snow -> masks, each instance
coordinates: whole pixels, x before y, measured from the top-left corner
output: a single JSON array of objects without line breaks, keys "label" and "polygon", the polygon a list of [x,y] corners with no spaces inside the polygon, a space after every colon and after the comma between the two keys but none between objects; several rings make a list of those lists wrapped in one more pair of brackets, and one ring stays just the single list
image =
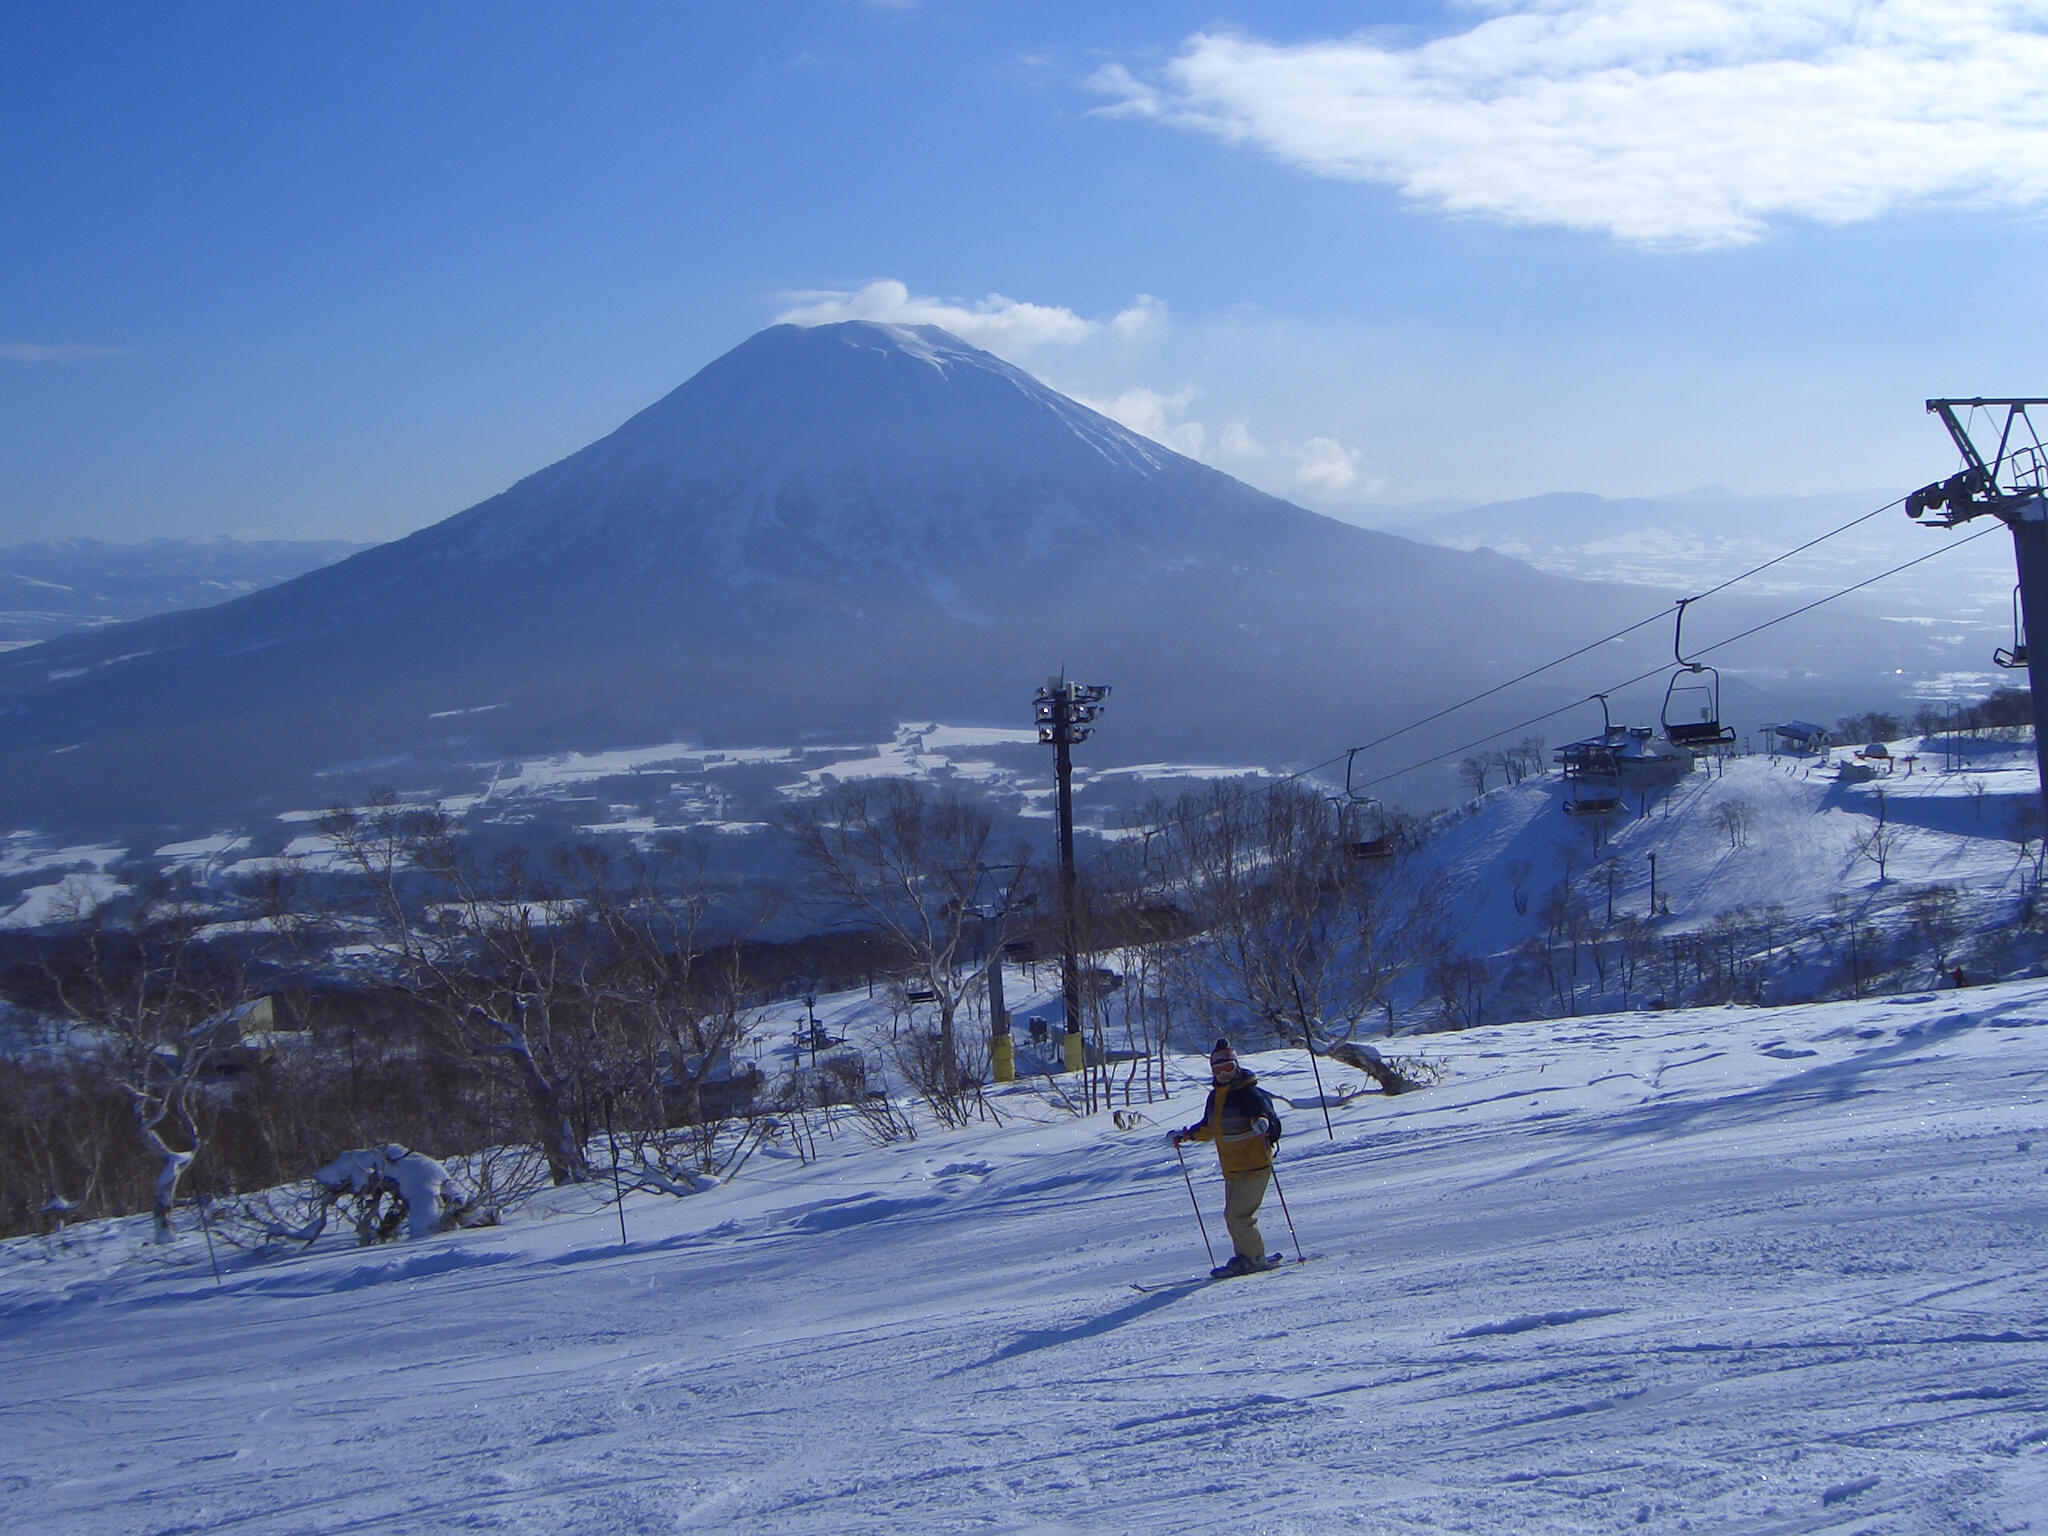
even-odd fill
[{"label": "snow", "polygon": [[61,872],[62,878],[34,885],[23,884],[0,913],[0,930],[30,930],[50,924],[75,920],[78,915],[126,894],[131,888],[108,871],[128,854],[124,847],[108,844],[55,846],[50,840],[19,831],[0,839],[0,879],[20,880],[37,874]]},{"label": "snow", "polygon": [[919,730],[925,751],[936,752],[974,747],[1035,746],[1040,743],[1035,728],[1026,730],[997,727],[975,727],[935,724]]},{"label": "snow", "polygon": [[388,1185],[406,1205],[406,1226],[414,1239],[432,1234],[443,1219],[445,1204],[461,1204],[462,1198],[444,1164],[394,1143],[381,1148],[351,1150],[313,1173],[313,1181],[333,1193],[351,1191],[359,1195]]},{"label": "snow", "polygon": [[155,849],[155,857],[177,863],[193,863],[208,864],[227,854],[241,851],[250,845],[251,840],[248,836],[232,832],[222,832],[209,837],[168,843]]},{"label": "snow", "polygon": [[31,930],[50,925],[76,921],[80,916],[130,893],[131,886],[99,871],[68,875],[57,883],[27,888],[18,903],[0,917],[0,928]]},{"label": "snow", "polygon": [[[686,1197],[629,1194],[622,1215],[602,1187],[549,1191],[492,1227],[356,1249],[343,1222],[308,1250],[216,1248],[219,1284],[190,1207],[172,1244],[152,1244],[146,1215],[0,1245],[0,1486],[46,1531],[87,1536],[188,1530],[841,1533],[1002,1532],[1884,1532],[1915,1536],[2036,1529],[2048,1507],[2048,1109],[2048,979],[1849,1002],[1602,1014],[1376,1041],[1431,1086],[1388,1099],[1348,1068],[1281,1050],[1246,1057],[1283,1103],[1282,1189],[1261,1214],[1270,1246],[1310,1262],[1239,1282],[1197,1283],[1211,1261],[1165,1130],[1201,1112],[1204,1062],[1177,1059],[1173,1099],[1075,1117],[1037,1080],[996,1091],[998,1122],[876,1146],[847,1121],[816,1129],[814,1161],[783,1140]],[[1888,776],[1851,785],[1811,759],[1736,759],[1606,830],[1621,911],[1648,910],[1648,854],[1657,853],[1662,934],[1771,901],[1791,928],[1928,883],[1952,884],[1979,934],[2019,921],[2022,863],[2008,827],[2035,800],[2029,743],[1982,743],[1959,773],[1905,741]],[[1549,777],[1491,793],[1447,820],[1422,857],[1461,917],[1467,950],[1499,955],[1529,935],[1501,876],[1519,858],[1539,895],[1568,856],[1584,882],[1589,838]],[[893,1024],[888,996],[821,996],[815,1014],[831,1033],[878,1044]],[[1222,1242],[1220,1185],[1206,1149],[1188,1158],[1210,1239]],[[1856,845],[1878,819],[1906,830],[1881,882]],[[93,864],[98,851],[8,844],[22,870]],[[1001,746],[904,726],[896,753]],[[790,1063],[791,1004],[754,1050],[771,1070]],[[1006,987],[1019,1020],[1054,1000],[1015,969]]]},{"label": "snow", "polygon": [[0,836],[0,877],[13,877],[43,872],[87,869],[102,870],[127,855],[125,847],[111,844],[60,845],[31,833],[18,831]]},{"label": "snow", "polygon": [[[2031,741],[1974,743],[1967,767],[1943,773],[1941,750],[1913,738],[1889,744],[1893,769],[1861,784],[1842,781],[1828,759],[1792,756],[1731,758],[1719,771],[1696,771],[1639,817],[1635,803],[1603,825],[1597,851],[1593,823],[1561,812],[1569,789],[1554,775],[1491,791],[1464,813],[1447,818],[1420,857],[1440,880],[1460,923],[1458,946],[1469,954],[1502,955],[1539,928],[1538,901],[1570,866],[1577,891],[1604,913],[1605,886],[1591,875],[1596,857],[1616,864],[1615,914],[1647,914],[1654,855],[1658,898],[1670,908],[1660,934],[1702,928],[1724,913],[1772,903],[1796,929],[1831,920],[1840,901],[1864,915],[1883,915],[1914,890],[1944,884],[1957,890],[1966,929],[1984,931],[2010,922],[2030,860],[2023,862],[2013,829],[2040,804]],[[1883,874],[1857,848],[1881,816],[1898,835]],[[1527,867],[1528,912],[1516,913],[1505,872],[1516,860]],[[1739,815],[1739,839],[1727,825]]]},{"label": "snow", "polygon": [[701,750],[681,742],[650,747],[594,752],[572,752],[520,764],[517,772],[499,777],[495,789],[507,793],[529,792],[543,788],[586,782],[616,775],[655,769],[670,769],[702,756]]},{"label": "snow", "polygon": [[[629,1196],[624,1218],[592,1191],[555,1192],[506,1226],[360,1250],[334,1240],[298,1256],[225,1253],[218,1287],[194,1231],[160,1254],[140,1242],[146,1219],[0,1245],[0,1478],[42,1532],[506,1530],[528,1532],[1580,1532],[1618,1529],[1924,1533],[2032,1529],[2048,1504],[2048,1304],[2043,1300],[2048,982],[2030,981],[1878,1001],[1581,1018],[1392,1042],[1442,1070],[1435,1087],[1333,1106],[1328,1137],[1305,1057],[1278,1051],[1248,1061],[1291,1106],[1280,1161],[1286,1205],[1312,1262],[1265,1277],[1137,1294],[1129,1284],[1197,1276],[1208,1264],[1165,1129],[1200,1110],[1199,1058],[1177,1062],[1180,1090],[1130,1128],[1063,1114],[1032,1084],[998,1097],[1004,1123],[876,1147],[842,1125],[812,1162],[764,1151],[735,1180],[684,1199]],[[1188,1159],[1213,1235],[1220,1235],[1218,1184],[1206,1154]],[[1267,1200],[1268,1241],[1294,1254],[1279,1200]],[[863,1015],[857,995],[823,1001],[835,1020]],[[1322,1062],[1329,1098],[1358,1083]]]},{"label": "snow", "polygon": [[1097,781],[1113,781],[1119,779],[1152,780],[1253,780],[1279,776],[1276,770],[1237,766],[1183,762],[1156,762],[1109,767],[1090,771],[1088,776]]}]

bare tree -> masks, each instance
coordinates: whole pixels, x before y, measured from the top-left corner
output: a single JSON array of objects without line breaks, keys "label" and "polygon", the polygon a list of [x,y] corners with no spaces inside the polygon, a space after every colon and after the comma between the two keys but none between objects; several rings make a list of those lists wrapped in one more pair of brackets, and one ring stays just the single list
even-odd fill
[{"label": "bare tree", "polygon": [[1884,792],[1880,789],[1877,793],[1878,819],[1874,825],[1856,834],[1851,843],[1853,858],[1870,861],[1877,869],[1879,885],[1885,883],[1887,863],[1907,841],[1907,829],[1887,820]]},{"label": "bare tree", "polygon": [[201,941],[206,914],[185,889],[169,885],[145,893],[123,923],[115,924],[104,904],[82,899],[67,937],[44,959],[43,971],[59,1010],[74,1025],[74,1039],[128,1102],[134,1133],[155,1169],[151,1208],[159,1240],[168,1238],[181,1183],[203,1146],[204,1076],[240,1038],[242,1018],[252,1001],[246,970],[235,958]]},{"label": "bare tree", "polygon": [[1883,967],[1883,933],[1871,920],[1868,910],[1844,895],[1838,894],[1832,900],[1833,922],[1830,937],[1840,958],[1839,977],[1853,998],[1861,999]]},{"label": "bare tree", "polygon": [[1173,886],[1187,905],[1197,939],[1182,949],[1182,985],[1219,1027],[1250,1012],[1286,1037],[1319,1051],[1354,1034],[1386,1001],[1398,979],[1444,952],[1446,925],[1440,899],[1404,853],[1389,859],[1359,858],[1337,837],[1337,824],[1326,801],[1292,784],[1250,792],[1237,785],[1218,785],[1198,794],[1199,805],[1176,819]]},{"label": "bare tree", "polygon": [[1485,1007],[1492,979],[1489,967],[1481,957],[1450,953],[1431,963],[1427,975],[1427,985],[1445,1025],[1452,1029],[1473,1028],[1485,1023]]},{"label": "bare tree", "polygon": [[1524,858],[1514,858],[1507,861],[1505,871],[1508,880],[1512,905],[1518,917],[1527,914],[1529,902],[1527,883],[1533,871],[1533,862]]},{"label": "bare tree", "polygon": [[686,1124],[703,1124],[701,1085],[746,1031],[734,948],[728,943],[723,964],[706,968],[701,930],[708,908],[696,874],[679,852],[623,860],[593,846],[566,850],[540,870],[517,848],[483,860],[439,810],[404,807],[385,797],[363,810],[336,810],[322,821],[363,901],[346,919],[358,924],[363,967],[407,995],[445,1048],[491,1069],[506,1085],[520,1113],[503,1131],[539,1147],[556,1184],[585,1182],[593,1176],[586,1149],[614,1103],[624,1100],[636,1127],[665,1124],[672,1112]]},{"label": "bare tree", "polygon": [[1909,901],[1910,932],[1925,948],[1937,979],[1946,978],[1957,944],[1963,933],[1959,892],[1953,885],[1937,884],[1914,890]]},{"label": "bare tree", "polygon": [[1731,852],[1747,845],[1752,816],[1747,802],[1732,798],[1722,800],[1715,808],[1712,818],[1715,827],[1728,837]]},{"label": "bare tree", "polygon": [[937,1017],[935,1055],[918,1075],[945,1101],[979,1089],[957,1035],[958,1020],[971,993],[984,981],[982,969],[968,964],[980,943],[999,951],[1014,918],[1002,891],[1015,888],[1029,861],[1023,846],[997,853],[994,816],[985,809],[902,780],[842,784],[792,818],[797,847],[835,908],[867,922],[911,960],[915,991],[927,994]]}]

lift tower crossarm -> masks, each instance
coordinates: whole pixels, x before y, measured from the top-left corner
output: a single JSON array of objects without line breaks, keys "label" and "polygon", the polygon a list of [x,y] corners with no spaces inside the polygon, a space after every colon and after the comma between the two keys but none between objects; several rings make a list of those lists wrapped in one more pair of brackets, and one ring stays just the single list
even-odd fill
[{"label": "lift tower crossarm", "polygon": [[[1939,416],[1964,459],[1965,468],[1947,479],[1923,487],[1906,497],[1905,512],[1914,520],[1925,518],[1928,526],[1953,527],[1987,513],[2001,519],[2012,532],[2019,585],[2019,629],[2014,646],[2024,647],[2035,718],[2036,759],[2044,810],[2044,824],[2048,824],[2048,734],[2041,729],[2041,702],[2048,693],[2048,658],[2030,644],[2031,614],[2041,613],[2048,624],[2048,457],[2027,408],[2048,406],[2048,398],[1978,398],[1970,399],[1929,399],[1925,409]],[[2004,411],[1995,449],[1988,457],[1974,441],[1959,411]]]},{"label": "lift tower crossarm", "polygon": [[[1926,400],[1926,411],[1939,416],[1965,462],[1965,468],[1947,479],[1924,487],[1907,497],[1905,511],[1916,520],[1931,512],[1941,513],[1930,525],[1950,527],[1987,513],[2011,520],[2039,521],[2046,514],[2041,504],[2048,473],[2048,457],[2027,413],[2029,407],[2048,407],[2048,398],[1979,398]],[[2004,411],[1996,447],[1987,459],[1958,411]],[[2024,427],[2026,442],[2015,442],[2014,432]]]}]

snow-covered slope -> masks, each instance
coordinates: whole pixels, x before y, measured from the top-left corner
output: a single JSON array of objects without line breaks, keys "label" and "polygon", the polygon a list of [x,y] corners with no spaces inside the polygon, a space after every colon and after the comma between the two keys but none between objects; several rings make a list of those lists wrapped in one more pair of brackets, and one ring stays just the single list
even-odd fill
[{"label": "snow-covered slope", "polygon": [[[1548,931],[1559,963],[1577,966],[1579,992],[1561,998],[1549,981],[1515,1000],[1503,992],[1501,1007],[1550,1011],[1692,996],[1700,980],[1672,972],[1688,937],[1719,931],[1732,951],[1726,994],[1782,1002],[1845,991],[1930,985],[1958,965],[1981,976],[2032,966],[2041,948],[2030,923],[2040,879],[2040,798],[2030,739],[1942,744],[1916,738],[1890,744],[1890,767],[1868,778],[1842,776],[1842,762],[1860,772],[1859,755],[1838,749],[1827,759],[1760,755],[1736,757],[1683,778],[1672,792],[1598,820],[1567,815],[1571,787],[1554,775],[1491,791],[1464,810],[1441,817],[1420,861],[1447,894],[1460,954],[1485,959],[1501,981],[1519,963],[1528,972]],[[1589,944],[1621,945],[1629,919],[1638,962],[1634,976],[1596,968]],[[1584,920],[1575,959],[1557,901],[1566,885]],[[1409,1023],[1426,1025],[1437,1017],[1436,1001],[1414,989],[1406,1002]],[[1848,951],[1867,935],[1877,940],[1870,953]]]},{"label": "snow-covered slope", "polygon": [[[820,1132],[816,1162],[763,1152],[730,1184],[682,1201],[629,1197],[622,1244],[615,1210],[577,1193],[502,1227],[375,1249],[224,1259],[216,1286],[197,1232],[158,1255],[123,1223],[0,1247],[0,1471],[20,1528],[67,1535],[177,1531],[646,1533],[1495,1532],[1681,1531],[1950,1533],[2031,1530],[2048,1507],[2048,1228],[2041,1211],[2048,1150],[2048,983],[2029,982],[1855,1004],[1627,1015],[1475,1030],[1421,1047],[1444,1077],[1425,1092],[1333,1106],[1328,1135],[1303,1057],[1277,1052],[1250,1063],[1291,1105],[1282,1156],[1285,1202],[1309,1262],[1266,1277],[1138,1294],[1129,1283],[1196,1276],[1209,1262],[1164,1127],[1196,1117],[1203,1095],[1189,1059],[1172,1103],[1134,1103],[1137,1121],[1066,1117],[1030,1086],[997,1099],[1004,1123],[887,1146]],[[1207,1153],[1189,1160],[1214,1234],[1220,1196]],[[1267,1200],[1268,1241],[1296,1252],[1279,1200]]]}]

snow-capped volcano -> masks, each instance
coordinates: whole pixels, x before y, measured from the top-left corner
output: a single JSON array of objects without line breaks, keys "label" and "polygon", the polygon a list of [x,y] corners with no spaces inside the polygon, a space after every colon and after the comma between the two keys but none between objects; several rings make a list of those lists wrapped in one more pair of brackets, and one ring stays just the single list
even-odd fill
[{"label": "snow-capped volcano", "polygon": [[1221,479],[1043,386],[1016,368],[935,328],[851,323],[808,330],[786,325],[761,333],[601,441],[443,526],[428,543],[483,561],[506,549],[525,559],[539,542],[567,550],[637,538],[643,558],[692,564],[697,574],[733,586],[813,580],[838,585],[894,573],[942,597],[964,578],[1001,575],[984,562],[1026,562],[1182,537],[1189,476]]},{"label": "snow-capped volcano", "polygon": [[1231,762],[1320,756],[1383,723],[1643,615],[1645,594],[1564,581],[1490,554],[1432,548],[1337,522],[1269,496],[1135,434],[941,330],[856,323],[760,332],[601,440],[421,533],[225,605],[70,637],[0,657],[0,822],[16,825],[128,816],[159,821],[197,804],[246,806],[336,785],[335,769],[421,781],[433,763],[477,763],[520,752],[680,739],[780,741],[922,717],[1000,723],[1024,720],[1033,687],[1059,668],[1117,686],[1116,723],[1099,738],[1105,758],[1200,753]]},{"label": "snow-capped volcano", "polygon": [[862,605],[916,598],[972,619],[998,620],[1021,574],[1042,575],[1062,587],[1126,583],[1205,551],[1212,558],[1271,537],[1276,521],[1293,533],[1325,522],[1138,435],[936,327],[851,322],[809,329],[784,324],[758,334],[605,438],[468,511],[393,547],[390,556],[437,580],[500,579],[544,558],[560,578],[587,575],[610,586],[625,574],[663,586],[727,590],[769,600],[773,590],[852,594]]}]

